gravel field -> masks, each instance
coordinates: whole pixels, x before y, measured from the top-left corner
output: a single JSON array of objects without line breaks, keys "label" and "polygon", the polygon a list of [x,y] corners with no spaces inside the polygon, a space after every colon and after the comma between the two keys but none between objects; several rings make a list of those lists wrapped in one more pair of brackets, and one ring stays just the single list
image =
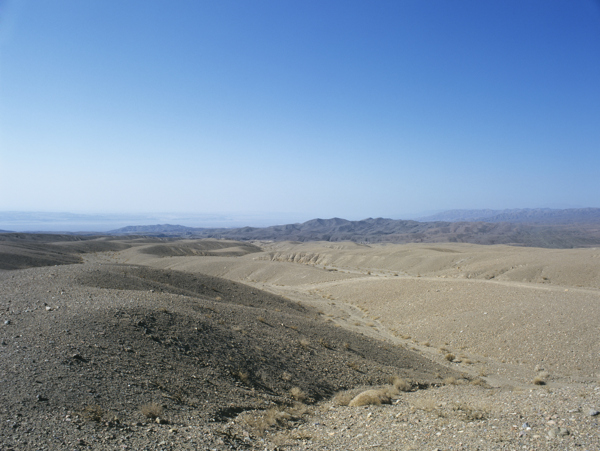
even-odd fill
[{"label": "gravel field", "polygon": [[[55,261],[58,265],[0,271],[0,450],[100,449],[165,450],[191,449],[426,450],[600,449],[598,315],[599,296],[593,269],[565,284],[566,267],[559,283],[460,277],[452,261],[442,264],[429,249],[410,258],[423,274],[411,275],[414,266],[389,256],[402,249],[384,246],[352,256],[356,245],[312,245],[256,243],[252,246],[198,241],[161,244],[155,240],[89,240],[85,243],[57,243],[44,255],[42,243],[24,250],[27,258],[6,258],[6,265]],[[449,247],[464,259],[477,254],[477,265],[490,267],[481,247]],[[365,390],[376,390],[375,405],[349,407],[350,400]],[[274,257],[273,249],[294,253],[300,247],[311,259]],[[489,260],[517,258],[505,247],[488,253]],[[546,256],[546,274],[556,270],[559,262]],[[576,259],[568,249],[555,258]],[[11,243],[6,254],[13,255],[20,245]],[[572,250],[584,256],[595,255],[593,250]],[[535,272],[524,263],[521,272]]]}]

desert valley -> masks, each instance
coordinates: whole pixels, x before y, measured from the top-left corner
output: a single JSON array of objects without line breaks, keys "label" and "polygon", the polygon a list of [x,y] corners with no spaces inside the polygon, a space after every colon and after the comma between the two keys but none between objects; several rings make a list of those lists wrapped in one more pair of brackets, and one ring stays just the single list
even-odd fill
[{"label": "desert valley", "polygon": [[245,241],[142,236],[102,236],[4,234],[0,236],[1,385],[0,440],[1,450],[42,449],[322,449],[442,450],[449,449],[600,449],[600,367],[600,248],[557,249],[462,243],[368,244],[344,241]]}]

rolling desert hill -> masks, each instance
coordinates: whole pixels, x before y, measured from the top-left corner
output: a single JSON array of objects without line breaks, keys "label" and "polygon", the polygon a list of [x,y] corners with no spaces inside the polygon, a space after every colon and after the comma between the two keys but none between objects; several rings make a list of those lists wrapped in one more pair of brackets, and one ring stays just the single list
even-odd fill
[{"label": "rolling desert hill", "polygon": [[[600,408],[600,346],[597,338],[600,321],[600,248],[558,249],[454,243],[371,244],[351,242],[245,241],[148,237],[14,236],[3,236],[0,270],[0,449],[288,449],[293,450],[414,449],[599,449],[597,413]],[[349,406],[350,399],[369,388],[366,398],[383,405]],[[315,227],[332,226],[323,221]]]}]

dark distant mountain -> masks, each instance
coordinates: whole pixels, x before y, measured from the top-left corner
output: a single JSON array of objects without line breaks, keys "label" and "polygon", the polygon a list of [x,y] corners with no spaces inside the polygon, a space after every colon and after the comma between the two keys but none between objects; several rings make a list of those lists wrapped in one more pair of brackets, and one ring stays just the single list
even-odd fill
[{"label": "dark distant mountain", "polygon": [[0,233],[13,233],[12,231],[2,230],[0,230]]},{"label": "dark distant mountain", "polygon": [[600,245],[600,224],[537,224],[496,222],[422,222],[381,218],[370,218],[359,221],[353,221],[337,218],[330,219],[314,219],[307,222],[259,228],[254,227],[232,228],[196,228],[167,225],[129,227],[111,232],[116,235],[141,235],[165,237],[210,238],[239,240],[298,241],[350,241],[362,243],[413,243],[458,242],[480,244],[501,244],[553,248],[565,248],[595,246]]},{"label": "dark distant mountain", "polygon": [[543,224],[589,224],[600,223],[600,208],[562,209],[539,208],[535,209],[479,210],[452,210],[419,219],[420,221],[475,222],[485,222],[496,223],[501,222],[520,223]]}]

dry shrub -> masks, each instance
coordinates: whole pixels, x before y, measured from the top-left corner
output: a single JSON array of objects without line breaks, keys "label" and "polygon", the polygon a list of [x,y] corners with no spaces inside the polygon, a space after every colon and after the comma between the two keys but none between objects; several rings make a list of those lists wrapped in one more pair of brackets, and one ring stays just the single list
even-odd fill
[{"label": "dry shrub", "polygon": [[450,362],[454,361],[455,357],[455,355],[451,353],[447,353],[445,356],[445,359]]},{"label": "dry shrub", "polygon": [[310,341],[306,339],[302,338],[304,339],[300,339],[299,343],[303,348],[308,349],[310,345]]},{"label": "dry shrub", "polygon": [[333,399],[333,402],[338,405],[343,406],[348,406],[349,402],[356,396],[356,391],[351,390],[349,391],[341,391],[337,393],[336,394]]},{"label": "dry shrub", "polygon": [[422,343],[423,346],[430,347],[431,345],[429,341],[426,341]]},{"label": "dry shrub", "polygon": [[465,420],[468,421],[482,420],[486,419],[487,413],[485,409],[479,409],[467,404],[461,403],[456,403],[453,408],[454,411],[460,411],[463,415]]},{"label": "dry shrub", "polygon": [[163,407],[160,405],[156,403],[152,402],[153,403],[148,403],[141,406],[140,410],[141,412],[146,418],[153,419],[160,417],[163,411]]},{"label": "dry shrub", "polygon": [[368,390],[361,393],[354,397],[348,404],[348,406],[353,407],[359,407],[361,406],[372,405],[391,404],[391,399],[387,389],[376,390],[372,390]]},{"label": "dry shrub", "polygon": [[352,369],[356,371],[360,371],[360,364],[357,362],[347,362],[347,366]]},{"label": "dry shrub", "polygon": [[477,378],[470,381],[470,384],[476,386],[480,386],[487,387],[488,385],[484,380],[480,378]]},{"label": "dry shrub", "polygon": [[319,344],[325,348],[328,349],[332,349],[332,345],[324,339],[322,338],[320,339],[319,340]]},{"label": "dry shrub", "polygon": [[291,395],[293,399],[299,402],[304,402],[307,398],[307,397],[306,393],[302,391],[299,387],[293,387],[290,391],[290,395]]},{"label": "dry shrub", "polygon": [[391,383],[397,391],[407,392],[411,390],[412,386],[410,382],[404,379],[397,376],[391,378]]},{"label": "dry shrub", "polygon": [[249,376],[248,372],[239,369],[233,373],[233,376],[240,380],[240,382],[244,383],[245,385],[249,380]]},{"label": "dry shrub", "polygon": [[546,385],[546,382],[544,378],[540,376],[536,376],[533,380],[533,383],[536,385]]},{"label": "dry shrub", "polygon": [[446,385],[457,385],[457,382],[456,378],[452,377],[448,377],[444,379],[443,382]]},{"label": "dry shrub", "polygon": [[292,379],[293,378],[291,374],[287,372],[284,372],[281,377],[282,380],[286,382],[290,382]]},{"label": "dry shrub", "polygon": [[263,317],[261,316],[257,318],[258,321],[262,323],[266,323],[266,319]]},{"label": "dry shrub", "polygon": [[413,404],[413,409],[427,411],[425,412],[430,412],[436,409],[437,409],[437,405],[435,401],[432,399],[417,399]]},{"label": "dry shrub", "polygon": [[287,409],[275,407],[269,409],[261,414],[245,415],[239,418],[243,421],[255,431],[258,436],[263,436],[267,429],[278,426],[280,427],[284,427],[288,426],[288,421],[299,418],[307,412],[306,406],[302,405],[296,405],[292,408],[287,408]]},{"label": "dry shrub", "polygon": [[89,405],[84,408],[82,413],[82,417],[87,420],[91,421],[100,422],[106,413],[100,406],[96,405]]},{"label": "dry shrub", "polygon": [[269,408],[264,414],[249,418],[246,418],[246,423],[256,431],[257,435],[263,436],[266,430],[278,424],[278,423],[283,424],[291,417],[284,412],[276,408]]}]

